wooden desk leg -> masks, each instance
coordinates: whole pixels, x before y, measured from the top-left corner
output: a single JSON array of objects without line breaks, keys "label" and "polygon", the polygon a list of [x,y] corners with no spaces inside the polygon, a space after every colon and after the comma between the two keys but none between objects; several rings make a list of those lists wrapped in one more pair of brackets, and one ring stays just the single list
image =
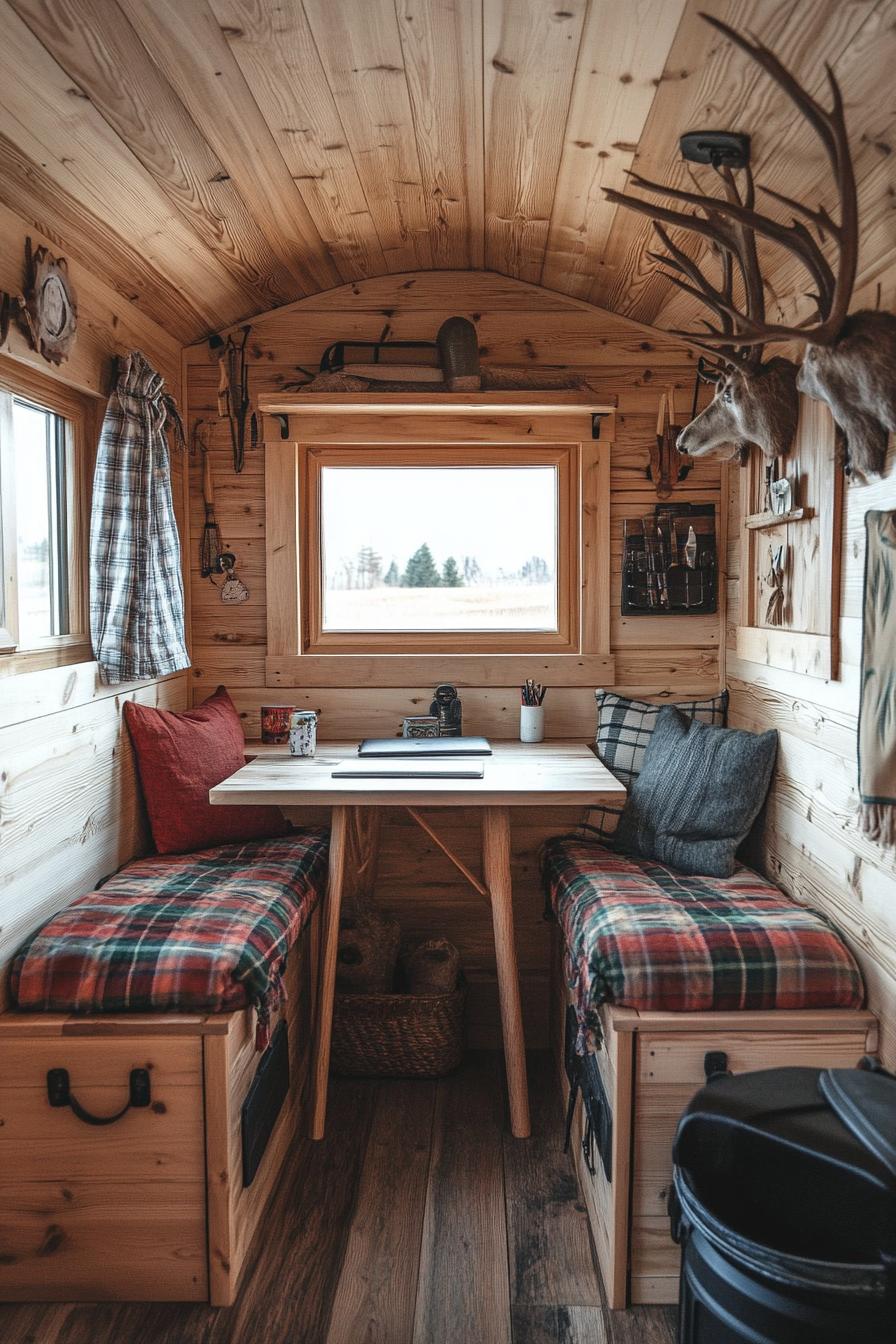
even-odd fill
[{"label": "wooden desk leg", "polygon": [[491,899],[503,1035],[510,1107],[512,1133],[517,1137],[529,1137],[530,1125],[524,1039],[514,934],[510,861],[510,831],[509,808],[501,806],[483,808],[482,830],[483,872]]},{"label": "wooden desk leg", "polygon": [[322,910],[322,942],[314,1048],[312,1095],[311,1139],[323,1139],[324,1133],[338,943],[349,812],[348,806],[333,806],[332,813],[329,852],[329,868],[327,889]]}]

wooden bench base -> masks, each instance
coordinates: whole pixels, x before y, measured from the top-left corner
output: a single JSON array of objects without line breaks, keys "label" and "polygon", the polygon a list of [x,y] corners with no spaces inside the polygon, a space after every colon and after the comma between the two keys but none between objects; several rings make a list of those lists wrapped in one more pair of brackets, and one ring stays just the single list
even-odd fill
[{"label": "wooden bench base", "polygon": [[[291,1085],[253,1183],[243,1188],[241,1108],[260,1061],[254,1045],[255,1015],[252,1009],[221,1015],[150,1014],[92,1017],[8,1012],[0,1015],[0,1301],[129,1300],[232,1302],[255,1235],[296,1131],[310,1060],[312,1000],[319,918],[318,914],[289,956],[285,979],[290,996],[281,1013],[288,1021]],[[83,1122],[68,1108],[51,1108],[47,1093],[47,1071],[65,1067],[76,1099],[92,1115],[113,1115],[126,1101],[130,1069],[148,1068],[153,1099],[147,1109],[131,1109],[116,1123],[98,1128]]]},{"label": "wooden bench base", "polygon": [[[783,1066],[854,1067],[862,1054],[876,1050],[877,1021],[869,1011],[841,1010],[686,1013],[642,1012],[605,1005],[600,1012],[606,1046],[596,1057],[613,1113],[612,1181],[607,1180],[598,1157],[594,1175],[588,1169],[582,1150],[584,1123],[581,1098],[578,1103],[573,1128],[573,1143],[578,1172],[610,1308],[620,1309],[635,1303],[675,1303],[678,1299],[679,1248],[671,1241],[666,1203],[672,1176],[671,1146],[684,1105],[704,1083],[704,1054],[723,1050],[733,1073]],[[553,1035],[564,1096],[567,1088],[563,1062],[563,1023],[568,996],[559,973],[553,998]]]}]

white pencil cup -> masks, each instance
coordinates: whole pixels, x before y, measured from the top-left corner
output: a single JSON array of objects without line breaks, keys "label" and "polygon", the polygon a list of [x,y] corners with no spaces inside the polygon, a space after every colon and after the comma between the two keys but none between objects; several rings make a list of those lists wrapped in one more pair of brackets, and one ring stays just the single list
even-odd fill
[{"label": "white pencil cup", "polygon": [[520,741],[529,743],[540,742],[544,739],[544,706],[520,705]]}]

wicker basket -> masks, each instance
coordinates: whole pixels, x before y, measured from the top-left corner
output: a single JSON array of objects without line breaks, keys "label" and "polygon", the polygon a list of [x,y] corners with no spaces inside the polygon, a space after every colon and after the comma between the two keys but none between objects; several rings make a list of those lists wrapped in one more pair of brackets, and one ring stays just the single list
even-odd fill
[{"label": "wicker basket", "polygon": [[450,994],[419,996],[405,994],[361,995],[335,994],[330,1064],[332,1072],[345,1076],[368,1077],[439,1077],[460,1065],[463,1055],[463,1018],[467,984],[461,974],[456,990]]}]

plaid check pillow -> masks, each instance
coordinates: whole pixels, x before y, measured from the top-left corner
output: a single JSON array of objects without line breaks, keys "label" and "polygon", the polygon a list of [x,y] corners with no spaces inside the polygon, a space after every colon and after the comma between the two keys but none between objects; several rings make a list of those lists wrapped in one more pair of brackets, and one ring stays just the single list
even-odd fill
[{"label": "plaid check pillow", "polygon": [[[598,709],[597,751],[600,759],[627,788],[631,787],[643,767],[644,754],[664,703],[652,703],[631,699],[598,688],[595,692]],[[622,809],[622,804],[618,808],[603,806],[590,809],[579,832],[581,838],[592,840],[612,848]],[[722,727],[726,727],[728,700],[727,689],[719,696],[704,700],[677,702],[677,708],[693,719]]]},{"label": "plaid check pillow", "polygon": [[612,849],[615,836],[623,810],[623,803],[617,807],[605,806],[591,808],[580,828],[580,838],[589,839]]},{"label": "plaid check pillow", "polygon": [[[595,693],[598,709],[597,751],[601,761],[629,788],[642,770],[645,751],[655,727],[658,714],[668,702],[654,703],[630,699],[598,688]],[[712,699],[675,702],[677,708],[691,719],[722,727],[726,726],[729,695],[727,691]]]}]

